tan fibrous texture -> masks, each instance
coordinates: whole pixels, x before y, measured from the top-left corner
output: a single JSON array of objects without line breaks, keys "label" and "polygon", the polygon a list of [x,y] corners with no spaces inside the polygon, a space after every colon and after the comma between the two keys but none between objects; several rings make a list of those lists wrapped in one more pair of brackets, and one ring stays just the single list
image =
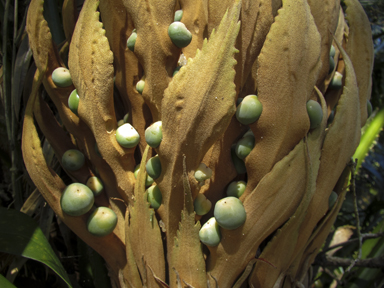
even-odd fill
[{"label": "tan fibrous texture", "polygon": [[370,25],[368,18],[360,4],[357,0],[350,0],[346,1],[347,7],[346,12],[347,16],[346,18],[350,27],[349,31],[348,40],[346,51],[352,62],[356,75],[359,92],[360,101],[361,127],[365,124],[367,117],[367,100],[370,100],[372,82],[371,77],[373,67],[374,53]]},{"label": "tan fibrous texture", "polygon": [[[107,1],[85,0],[80,13],[76,13],[76,1],[63,1],[63,25],[69,49],[68,64],[74,85],[63,88],[57,87],[50,76],[55,68],[65,66],[52,39],[48,25],[43,16],[43,0],[32,0],[28,11],[27,30],[37,69],[32,93],[25,113],[22,150],[27,170],[36,185],[56,214],[79,236],[105,258],[114,287],[294,287],[308,287],[308,270],[329,232],[344,199],[350,171],[347,165],[360,140],[360,129],[367,119],[366,102],[370,97],[373,49],[368,19],[357,0],[346,0],[346,19],[339,0],[316,1],[308,0],[212,0],[194,1],[190,0],[144,1],[116,0]],[[99,238],[86,231],[87,214],[79,217],[69,217],[60,208],[60,196],[66,185],[44,158],[37,127],[52,146],[58,159],[69,149],[78,149],[85,155],[86,164],[77,171],[65,171],[73,182],[85,183],[90,176],[97,175],[103,182],[105,192],[95,200],[95,206],[109,206],[118,215],[118,223],[112,234]],[[212,216],[214,204],[225,196],[226,187],[234,180],[247,180],[247,187],[240,199],[246,211],[246,223],[234,230],[221,229],[221,241],[217,247],[203,247],[198,234],[202,225]],[[145,186],[147,160],[157,154],[161,163],[161,174],[155,181],[162,194],[162,204],[157,211],[150,207]],[[263,107],[260,119],[249,125],[242,125],[235,117],[237,100],[250,94],[256,94]],[[246,173],[238,174],[231,155],[231,148],[249,129],[255,136],[255,146],[241,164]],[[181,20],[192,35],[192,43],[181,49],[175,46],[167,34],[177,9],[184,10]],[[140,140],[136,148],[123,148],[117,141],[115,135],[118,123],[127,112],[130,124],[139,132]],[[159,147],[151,148],[145,144],[145,129],[154,122],[161,120],[163,137]],[[306,104],[310,99],[320,103],[324,118],[317,128],[311,129]],[[202,192],[212,203],[212,209],[205,216],[196,216],[192,202]],[[193,174],[201,162],[212,170],[212,177],[199,184]],[[76,88],[80,98],[78,111],[75,115],[68,107],[68,95]],[[330,90],[329,85],[336,71],[343,73],[343,88]],[[57,111],[57,116],[39,93],[42,83]],[[137,37],[133,52],[127,48],[127,39],[136,28]],[[332,44],[335,48],[335,69],[329,72],[329,52]],[[328,197],[333,190],[339,195],[333,209],[328,210]],[[143,94],[136,91],[136,82],[145,80]],[[327,115],[335,108],[335,117],[332,123],[327,123]],[[179,59],[183,59],[183,67],[173,76]],[[141,164],[136,180],[133,173],[135,166]]]}]

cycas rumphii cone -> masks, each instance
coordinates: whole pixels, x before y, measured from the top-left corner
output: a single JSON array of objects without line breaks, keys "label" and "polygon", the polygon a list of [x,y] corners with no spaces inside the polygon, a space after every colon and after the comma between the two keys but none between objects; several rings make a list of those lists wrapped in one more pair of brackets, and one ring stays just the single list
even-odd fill
[{"label": "cycas rumphii cone", "polygon": [[[349,173],[347,165],[359,142],[361,127],[367,119],[367,101],[370,96],[373,50],[369,21],[357,0],[345,0],[347,23],[339,1],[292,0],[216,1],[138,1],[122,0],[106,1],[86,0],[77,20],[74,1],[64,1],[63,22],[67,40],[58,52],[42,14],[43,1],[32,0],[28,14],[27,29],[37,68],[32,94],[27,105],[23,134],[23,150],[26,166],[34,182],[52,208],[74,232],[104,257],[109,267],[112,282],[119,287],[238,287],[243,283],[253,287],[306,287],[308,283],[308,270],[327,235],[345,196]],[[43,156],[35,122],[53,147],[59,160],[67,149],[77,148],[85,154],[87,164],[76,171],[66,171],[75,182],[85,183],[95,172],[103,180],[105,193],[95,198],[95,206],[109,206],[117,214],[118,222],[113,234],[103,237],[92,236],[86,229],[87,214],[77,217],[67,216],[60,208],[60,198],[65,185],[58,175],[48,166]],[[218,246],[208,248],[200,242],[198,230],[213,214],[212,210],[201,218],[194,214],[193,200],[201,192],[214,204],[225,195],[226,187],[234,180],[247,180],[246,190],[240,198],[246,211],[246,223],[234,230],[221,229],[221,241]],[[145,190],[145,164],[150,155],[159,155],[163,173],[155,181],[162,192],[162,205],[155,211],[149,207]],[[240,124],[235,115],[237,98],[255,93],[264,107],[260,118],[249,126]],[[255,146],[245,160],[246,174],[238,175],[231,158],[231,147],[250,128],[255,136]],[[129,121],[141,136],[137,148],[123,148],[116,140],[115,133],[121,112],[129,112]],[[167,32],[177,9],[183,9],[182,21],[192,34],[192,42],[182,50],[173,44]],[[56,87],[51,76],[53,69],[64,65],[60,55],[64,55],[69,47],[68,63],[73,85],[63,88]],[[159,148],[146,148],[144,131],[152,123],[161,120],[163,137]],[[311,99],[321,104],[324,117],[317,128],[311,129],[306,104]],[[194,173],[201,161],[212,169],[212,177],[201,186],[194,177]],[[62,123],[57,121],[49,107],[37,93],[42,82],[58,111]],[[75,87],[80,97],[77,117],[68,107],[68,96]],[[343,75],[343,89],[333,89],[329,87],[336,70]],[[127,49],[126,42],[134,28],[138,34],[133,51]],[[181,54],[189,61],[178,73],[172,76]],[[336,204],[329,210],[328,199],[333,190],[339,195]],[[335,69],[329,71],[331,44],[335,47]],[[137,92],[135,85],[141,79],[146,80],[142,96]],[[136,180],[133,171],[141,158],[140,171]],[[327,117],[335,107],[334,120],[327,124]]]}]

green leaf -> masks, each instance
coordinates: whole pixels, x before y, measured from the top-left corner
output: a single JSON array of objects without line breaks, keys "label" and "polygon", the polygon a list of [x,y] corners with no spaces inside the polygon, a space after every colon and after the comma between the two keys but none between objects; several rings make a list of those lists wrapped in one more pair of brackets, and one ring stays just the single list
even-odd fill
[{"label": "green leaf", "polygon": [[16,288],[16,286],[15,286],[4,277],[4,276],[0,274],[0,287],[7,288]]},{"label": "green leaf", "polygon": [[358,159],[357,166],[356,165],[356,170],[357,172],[373,144],[379,135],[379,134],[384,126],[384,109],[381,109],[374,117],[372,121],[369,124],[361,138],[360,143],[356,150],[354,156],[353,154],[353,159]]},{"label": "green leaf", "polygon": [[[374,287],[374,283],[381,279],[382,279],[382,269],[376,269],[365,267],[361,267],[355,271],[355,278],[350,283],[347,287],[349,288],[368,287]],[[362,259],[367,259],[372,258],[379,257],[384,254],[384,237],[377,237],[379,238],[369,239],[364,242],[362,246]],[[384,221],[381,221],[377,227],[371,233],[378,233],[383,230],[384,226]]]},{"label": "green leaf", "polygon": [[9,210],[4,208],[0,208],[0,252],[21,256],[41,262],[50,268],[65,281],[68,287],[72,287],[68,276],[57,256],[55,254],[47,240],[36,222],[25,214],[15,210]]}]

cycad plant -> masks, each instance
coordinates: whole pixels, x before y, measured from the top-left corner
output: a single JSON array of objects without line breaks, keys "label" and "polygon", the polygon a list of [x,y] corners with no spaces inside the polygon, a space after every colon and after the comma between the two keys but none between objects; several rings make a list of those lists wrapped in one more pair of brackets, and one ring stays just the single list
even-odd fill
[{"label": "cycad plant", "polygon": [[[75,0],[64,1],[62,12],[66,41],[56,46],[43,15],[43,0],[32,0],[28,11],[27,30],[37,69],[25,116],[22,141],[23,157],[30,176],[48,203],[65,224],[105,259],[113,287],[308,287],[311,279],[310,266],[329,232],[344,198],[352,165],[348,164],[359,142],[360,130],[367,118],[370,94],[373,51],[369,21],[357,0],[346,0],[346,19],[339,0],[175,1],[85,0],[78,17]],[[47,163],[42,152],[41,141],[43,136],[51,144],[59,161],[73,183],[65,183]],[[41,84],[50,98],[42,97]]]}]

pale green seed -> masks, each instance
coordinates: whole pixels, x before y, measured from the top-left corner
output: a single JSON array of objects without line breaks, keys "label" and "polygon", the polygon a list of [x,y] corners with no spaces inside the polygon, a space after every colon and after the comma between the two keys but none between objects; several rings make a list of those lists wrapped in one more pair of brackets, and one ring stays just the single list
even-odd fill
[{"label": "pale green seed", "polygon": [[329,210],[331,210],[335,204],[337,200],[338,196],[338,194],[334,191],[332,191],[329,197],[329,203],[328,201],[329,206]]},{"label": "pale green seed", "polygon": [[128,148],[132,148],[136,146],[139,142],[140,140],[140,136],[133,126],[128,123],[126,123],[116,129],[116,139],[119,144],[123,147]]},{"label": "pale green seed", "polygon": [[153,148],[157,148],[160,144],[162,140],[163,136],[162,131],[162,121],[157,121],[148,127],[145,131],[145,138],[148,145]]},{"label": "pale green seed", "polygon": [[[147,174],[147,176],[145,182],[145,186],[147,187],[153,184],[154,182],[153,178],[151,177]],[[136,180],[140,169],[140,164],[139,164],[135,167],[134,172],[134,176]]]},{"label": "pale green seed", "polygon": [[221,234],[219,226],[215,218],[213,217],[212,217],[203,225],[199,232],[199,237],[201,242],[208,246],[212,247],[216,246],[220,243],[221,239]]},{"label": "pale green seed", "polygon": [[59,67],[54,70],[52,74],[52,80],[54,84],[58,87],[67,87],[73,85],[70,73],[68,69],[63,67]]},{"label": "pale green seed", "polygon": [[183,10],[177,10],[175,13],[174,17],[174,21],[181,21],[183,14]]},{"label": "pale green seed", "polygon": [[242,138],[237,142],[235,150],[237,156],[241,159],[245,159],[250,153],[254,147],[255,145],[255,140],[254,136],[248,136]]},{"label": "pale green seed", "polygon": [[162,200],[162,194],[158,186],[157,185],[153,185],[147,189],[148,194],[147,196],[147,200],[150,204],[151,207],[156,210],[161,206]]},{"label": "pale green seed", "polygon": [[342,82],[343,76],[340,72],[336,71],[329,85],[329,88],[332,89],[341,89],[342,87]]},{"label": "pale green seed", "polygon": [[127,41],[127,45],[128,49],[132,51],[133,53],[134,51],[135,44],[137,37],[136,29],[134,29],[131,34]]},{"label": "pale green seed", "polygon": [[235,151],[236,145],[235,143],[231,148],[231,154],[232,162],[236,170],[237,174],[243,174],[247,172],[246,169],[246,167],[244,161],[237,156]]},{"label": "pale green seed", "polygon": [[95,197],[99,195],[104,191],[104,187],[102,182],[98,177],[94,176],[91,176],[87,181],[86,185],[91,189],[94,194]]},{"label": "pale green seed", "polygon": [[321,106],[318,102],[313,100],[309,100],[306,105],[307,109],[307,112],[310,119],[310,129],[312,129],[316,128],[321,124],[323,117],[323,112]]},{"label": "pale green seed", "polygon": [[246,219],[246,214],[245,209],[242,202],[238,198],[230,196],[231,197],[226,197],[216,202],[214,210],[214,216],[220,227],[225,229],[232,230],[236,229],[243,225]]},{"label": "pale green seed", "polygon": [[172,42],[179,48],[183,48],[189,45],[192,40],[192,36],[191,32],[187,29],[184,23],[177,21],[176,21],[171,24],[170,25],[168,29],[168,34]]},{"label": "pale green seed", "polygon": [[141,80],[137,82],[136,86],[136,90],[137,90],[139,94],[142,94],[145,86],[145,81],[143,80]]},{"label": "pale green seed", "polygon": [[146,164],[146,170],[148,175],[154,179],[156,179],[159,177],[160,177],[162,169],[161,168],[161,164],[160,159],[158,155],[155,156],[151,158],[150,158]]},{"label": "pale green seed", "polygon": [[336,52],[335,48],[332,44],[331,46],[330,51],[330,56],[333,57],[335,56]]},{"label": "pale green seed", "polygon": [[197,181],[201,182],[206,180],[210,178],[212,175],[212,170],[203,163],[200,163],[198,167],[195,171],[195,173],[194,175]]},{"label": "pale green seed", "polygon": [[227,196],[231,196],[235,197],[240,198],[241,196],[244,192],[246,188],[247,183],[244,181],[232,181],[228,186],[226,192]]},{"label": "pale green seed", "polygon": [[70,149],[65,152],[62,157],[62,164],[64,169],[71,171],[76,171],[80,169],[84,164],[85,162],[85,158],[83,154],[83,153],[78,150],[74,149]]},{"label": "pale green seed", "polygon": [[245,97],[244,97],[240,104],[237,107],[236,113],[236,117],[239,122],[244,125],[248,125],[253,123],[257,121],[261,115],[263,108],[263,107],[261,103],[256,95],[249,95]]},{"label": "pale green seed", "polygon": [[68,106],[71,111],[75,114],[78,115],[79,97],[75,88],[71,93],[68,99]]},{"label": "pale green seed", "polygon": [[89,217],[87,221],[87,230],[93,235],[99,237],[103,237],[108,235],[112,233],[115,228],[117,224],[117,216],[114,211],[107,207],[97,207],[92,213]]},{"label": "pale green seed", "polygon": [[196,214],[201,216],[207,214],[210,210],[212,206],[212,204],[210,200],[206,198],[206,197],[203,193],[199,193],[197,197],[195,198],[194,203],[194,210]]},{"label": "pale green seed", "polygon": [[61,197],[60,202],[61,207],[64,213],[71,216],[80,216],[88,212],[92,207],[94,203],[94,195],[90,188],[83,184],[79,183],[72,183],[65,188]]}]

